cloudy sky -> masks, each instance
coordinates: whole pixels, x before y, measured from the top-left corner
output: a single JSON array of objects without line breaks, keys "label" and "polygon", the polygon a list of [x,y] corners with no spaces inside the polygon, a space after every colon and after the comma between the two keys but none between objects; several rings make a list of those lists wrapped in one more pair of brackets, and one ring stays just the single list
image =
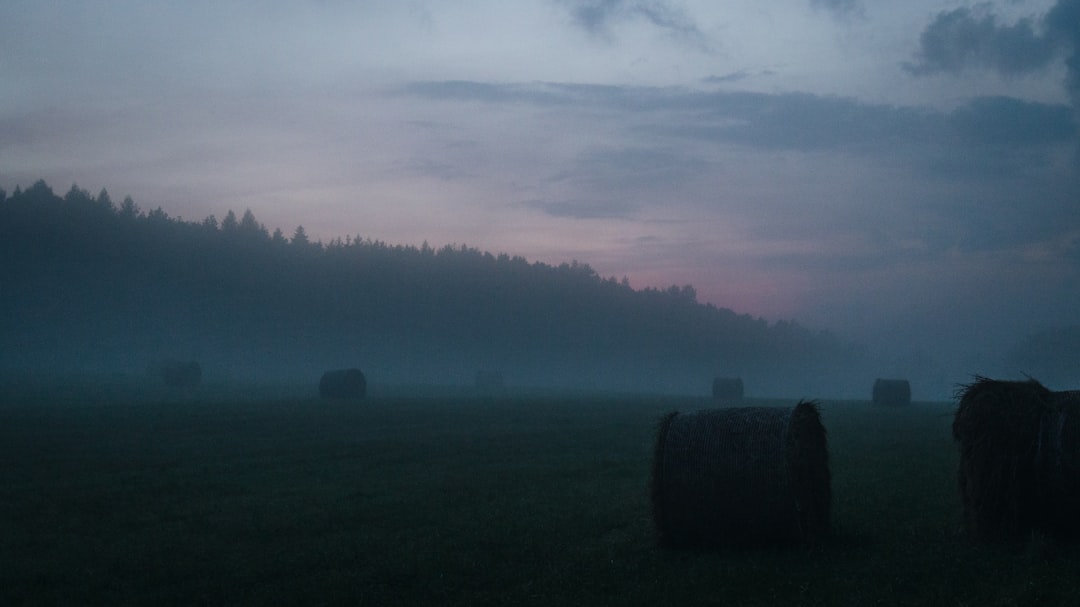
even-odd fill
[{"label": "cloudy sky", "polygon": [[290,234],[298,224],[319,239],[358,235],[400,244],[462,244],[555,264],[576,259],[638,287],[693,284],[701,300],[771,320],[792,319],[872,346],[967,362],[1001,349],[1037,329],[1080,322],[1080,0],[996,0],[992,2],[827,0],[726,1],[654,0],[388,1],[72,2],[7,0],[0,12],[0,186],[9,192],[43,177],[61,194],[73,183],[191,220],[250,208],[265,226]]}]

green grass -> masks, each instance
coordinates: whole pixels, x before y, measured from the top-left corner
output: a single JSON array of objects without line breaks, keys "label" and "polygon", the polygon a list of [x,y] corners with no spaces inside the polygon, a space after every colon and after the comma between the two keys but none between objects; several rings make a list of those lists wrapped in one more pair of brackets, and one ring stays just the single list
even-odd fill
[{"label": "green grass", "polygon": [[9,399],[0,406],[0,605],[40,604],[569,605],[1065,605],[1080,599],[1080,549],[1040,542],[1019,551],[971,545],[961,534],[960,506],[955,484],[956,450],[950,439],[951,404],[922,402],[906,408],[875,408],[864,402],[824,402],[821,411],[830,436],[834,537],[820,547],[709,552],[657,549],[649,515],[647,487],[655,422],[663,412],[711,406],[706,399],[648,397],[493,399],[383,398],[356,404],[328,404],[314,400],[126,402],[71,398],[62,401]]}]

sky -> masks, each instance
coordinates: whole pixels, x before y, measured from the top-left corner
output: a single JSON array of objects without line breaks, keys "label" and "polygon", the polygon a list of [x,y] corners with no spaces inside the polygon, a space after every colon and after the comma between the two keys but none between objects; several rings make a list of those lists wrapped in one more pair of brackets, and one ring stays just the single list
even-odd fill
[{"label": "sky", "polygon": [[773,321],[787,318],[905,360],[920,356],[976,374],[1026,334],[1080,322],[1080,25],[1080,0],[964,2],[839,0],[713,1],[642,0],[398,1],[101,1],[6,0],[0,11],[0,185],[9,192],[43,178],[61,195],[73,184],[192,221],[250,209],[261,223],[289,234],[300,224],[313,239],[359,236],[397,244],[460,244],[552,264],[577,260],[639,288],[692,284],[701,301]]}]

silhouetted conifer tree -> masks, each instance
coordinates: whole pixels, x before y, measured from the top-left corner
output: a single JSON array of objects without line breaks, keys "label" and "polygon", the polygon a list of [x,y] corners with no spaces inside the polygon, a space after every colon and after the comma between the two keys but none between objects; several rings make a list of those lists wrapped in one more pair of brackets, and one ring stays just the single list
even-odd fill
[{"label": "silhouetted conifer tree", "polygon": [[157,207],[146,215],[146,219],[159,224],[167,222],[170,219],[167,213],[160,207]]},{"label": "silhouetted conifer tree", "polygon": [[239,226],[239,224],[234,212],[230,209],[220,225],[222,232],[231,234],[236,232]]},{"label": "silhouetted conifer tree", "polygon": [[73,184],[64,198],[65,202],[69,204],[80,205],[84,207],[88,207],[92,205],[95,200],[93,198],[87,190],[78,188],[76,184]]},{"label": "silhouetted conifer tree", "polygon": [[297,227],[291,240],[291,244],[298,247],[306,247],[310,245],[310,242],[302,225]]},{"label": "silhouetted conifer tree", "polygon": [[263,239],[270,237],[265,227],[256,220],[252,211],[248,208],[243,215],[239,223],[239,231],[248,236],[253,237],[260,237]]},{"label": "silhouetted conifer tree", "polygon": [[141,215],[141,210],[133,200],[129,194],[123,200],[119,212],[120,216],[126,218],[133,219]]},{"label": "silhouetted conifer tree", "polygon": [[115,211],[115,206],[112,201],[106,189],[102,188],[96,200],[98,205],[105,210],[111,211]]},{"label": "silhouetted conifer tree", "polygon": [[23,193],[23,197],[27,199],[27,202],[46,204],[55,200],[56,196],[51,188],[43,179],[39,179],[29,188]]}]

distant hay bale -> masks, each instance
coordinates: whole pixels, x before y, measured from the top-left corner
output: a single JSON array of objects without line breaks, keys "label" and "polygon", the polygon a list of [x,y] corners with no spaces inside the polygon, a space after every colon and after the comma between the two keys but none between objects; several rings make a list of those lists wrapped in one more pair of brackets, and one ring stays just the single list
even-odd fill
[{"label": "distant hay bale", "polygon": [[952,428],[960,453],[958,483],[963,504],[965,525],[970,535],[978,540],[1001,541],[1018,541],[1038,530],[1059,539],[1080,539],[1080,427],[1080,391],[1053,392],[1032,378],[1026,381],[1003,381],[977,376],[974,383],[961,387],[957,394],[959,401]]},{"label": "distant hay bale", "polygon": [[911,383],[904,379],[881,379],[880,377],[874,380],[874,384],[873,401],[875,405],[884,405],[893,407],[907,405],[911,405]]},{"label": "distant hay bale", "polygon": [[155,365],[156,369],[155,373],[167,386],[175,388],[191,388],[197,386],[201,380],[202,373],[200,363],[192,361],[165,360]]},{"label": "distant hay bale", "polygon": [[321,378],[319,386],[319,392],[322,399],[353,399],[364,398],[366,394],[366,378],[360,369],[354,368],[331,370],[324,373]]},{"label": "distant hay bale", "polygon": [[826,536],[830,527],[831,488],[826,433],[815,402],[800,401],[794,408],[747,407],[705,410],[686,414],[672,413],[662,418],[657,431],[650,487],[653,519],[661,545],[674,547],[717,547],[816,542]]},{"label": "distant hay bale", "polygon": [[740,377],[731,378],[727,377],[717,377],[713,379],[712,388],[712,397],[716,399],[732,402],[740,402],[744,397],[744,384]]}]

